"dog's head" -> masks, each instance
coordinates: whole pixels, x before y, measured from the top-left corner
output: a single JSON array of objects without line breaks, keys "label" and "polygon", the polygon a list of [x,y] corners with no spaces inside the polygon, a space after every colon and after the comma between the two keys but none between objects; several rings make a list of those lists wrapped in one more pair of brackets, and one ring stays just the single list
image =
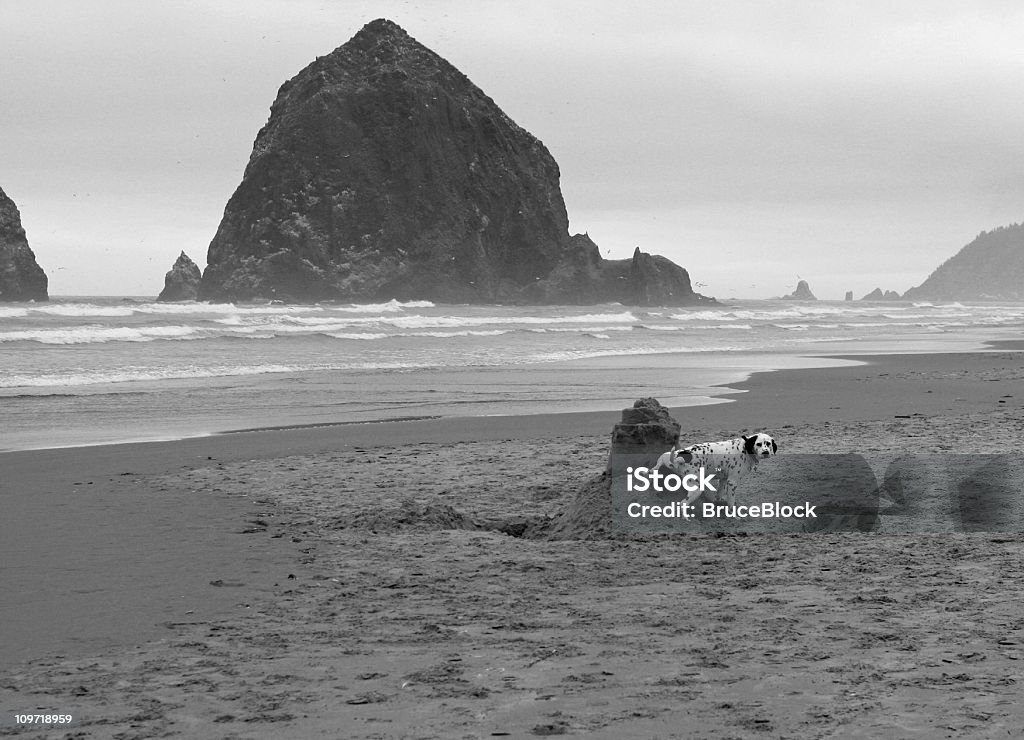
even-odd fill
[{"label": "dog's head", "polygon": [[773,438],[769,435],[765,433],[758,433],[747,436],[743,436],[744,444],[744,451],[758,458],[764,457],[768,457],[777,453],[778,446]]}]

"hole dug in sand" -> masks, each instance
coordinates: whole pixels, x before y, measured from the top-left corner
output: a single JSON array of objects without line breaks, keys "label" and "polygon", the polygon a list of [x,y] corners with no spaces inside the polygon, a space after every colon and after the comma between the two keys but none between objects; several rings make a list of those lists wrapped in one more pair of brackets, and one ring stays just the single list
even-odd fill
[{"label": "hole dug in sand", "polygon": [[507,518],[472,517],[437,499],[406,499],[333,519],[326,525],[331,529],[349,529],[388,533],[404,531],[421,532],[451,530],[494,531],[518,538],[530,538],[546,528],[549,520],[545,517],[512,516]]}]

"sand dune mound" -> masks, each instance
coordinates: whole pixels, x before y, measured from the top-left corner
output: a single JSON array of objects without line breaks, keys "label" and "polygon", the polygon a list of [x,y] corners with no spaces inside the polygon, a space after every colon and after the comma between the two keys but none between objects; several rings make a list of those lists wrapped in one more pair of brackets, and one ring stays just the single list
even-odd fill
[{"label": "sand dune mound", "polygon": [[557,540],[568,540],[607,539],[613,535],[612,520],[613,516],[610,473],[606,471],[586,481],[566,507],[539,536],[544,539]]},{"label": "sand dune mound", "polygon": [[448,530],[493,531],[519,538],[538,538],[547,528],[549,520],[543,517],[517,516],[499,518],[471,516],[439,500],[406,500],[356,511],[347,515],[330,519],[327,524],[328,529],[341,529],[370,531],[378,533],[443,531]]}]

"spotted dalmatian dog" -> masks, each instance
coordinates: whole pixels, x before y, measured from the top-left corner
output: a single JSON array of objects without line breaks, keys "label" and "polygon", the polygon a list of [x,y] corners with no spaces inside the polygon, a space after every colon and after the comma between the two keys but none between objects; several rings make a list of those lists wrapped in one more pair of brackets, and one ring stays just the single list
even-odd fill
[{"label": "spotted dalmatian dog", "polygon": [[[717,502],[724,497],[729,505],[735,505],[735,492],[738,482],[745,476],[755,470],[759,460],[777,454],[778,446],[774,439],[766,433],[756,433],[728,440],[696,444],[683,448],[674,448],[660,456],[654,468],[665,474],[671,472],[681,476],[694,472],[703,467],[708,474],[714,472],[717,485]],[[691,504],[703,494],[700,490],[689,493],[686,503]]]}]

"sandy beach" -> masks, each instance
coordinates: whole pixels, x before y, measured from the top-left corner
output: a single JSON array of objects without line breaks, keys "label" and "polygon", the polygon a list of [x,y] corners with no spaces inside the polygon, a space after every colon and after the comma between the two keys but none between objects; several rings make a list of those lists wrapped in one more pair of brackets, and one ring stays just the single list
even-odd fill
[{"label": "sandy beach", "polygon": [[[896,534],[883,515],[878,531],[755,536],[688,534],[642,538],[611,534],[585,517],[565,520],[584,487],[608,462],[610,432],[620,414],[599,412],[341,425],[238,433],[178,441],[2,454],[0,537],[3,639],[0,645],[0,736],[98,738],[467,738],[569,735],[615,738],[1019,737],[1024,734],[1019,692],[1024,681],[1024,523],[1014,509],[1000,531]],[[688,441],[723,439],[750,430],[769,430],[785,453],[984,455],[1015,452],[1024,433],[1024,357],[1021,343],[1003,343],[989,352],[861,357],[864,365],[755,374],[728,403],[671,410]],[[15,722],[21,714],[71,714],[69,725],[40,727]]]}]

